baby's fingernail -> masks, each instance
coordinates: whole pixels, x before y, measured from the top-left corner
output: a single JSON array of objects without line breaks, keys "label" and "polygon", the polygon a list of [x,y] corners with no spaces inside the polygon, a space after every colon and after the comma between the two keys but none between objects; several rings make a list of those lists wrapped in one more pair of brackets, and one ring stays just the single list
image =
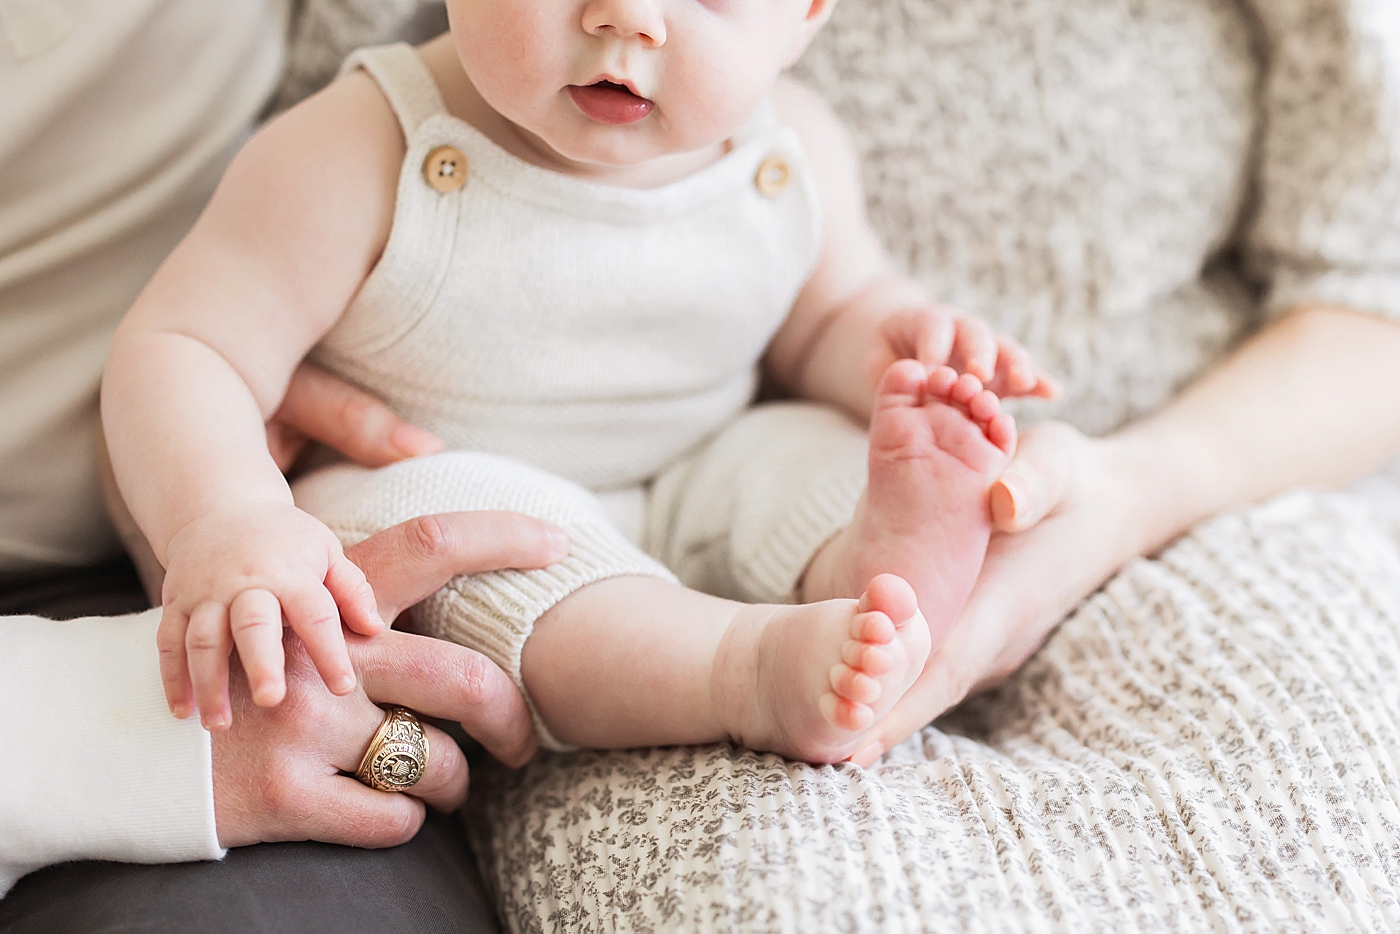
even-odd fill
[{"label": "baby's fingernail", "polygon": [[335,694],[342,696],[348,694],[354,690],[357,683],[356,678],[352,675],[346,674],[336,678],[332,689]]},{"label": "baby's fingernail", "polygon": [[227,729],[229,725],[229,720],[225,714],[214,714],[202,718],[202,724],[205,729],[209,731],[221,731]]},{"label": "baby's fingernail", "polygon": [[569,538],[563,531],[555,529],[548,532],[548,540],[550,545],[551,551],[567,555],[571,547]]},{"label": "baby's fingernail", "polygon": [[437,452],[443,449],[444,443],[431,433],[410,424],[399,424],[391,431],[390,442],[396,450],[408,456],[420,456]]},{"label": "baby's fingernail", "polygon": [[171,707],[171,713],[176,719],[185,720],[189,718],[194,712],[188,704],[176,704]]}]

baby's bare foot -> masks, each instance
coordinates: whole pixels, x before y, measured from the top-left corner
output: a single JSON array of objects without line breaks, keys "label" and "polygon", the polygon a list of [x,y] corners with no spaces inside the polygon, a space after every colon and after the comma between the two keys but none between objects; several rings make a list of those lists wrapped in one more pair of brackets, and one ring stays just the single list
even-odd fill
[{"label": "baby's bare foot", "polygon": [[911,583],[937,645],[963,607],[983,563],[991,531],[989,490],[1010,461],[1016,442],[1014,421],[1000,410],[999,400],[972,376],[941,367],[928,374],[919,362],[905,359],[892,365],[881,381],[871,422],[868,485],[851,525],[827,545],[813,561],[802,587],[806,600],[853,596],[862,592],[876,573],[894,573]]},{"label": "baby's bare foot", "polygon": [[799,606],[753,606],[738,613],[717,655],[712,682],[716,698],[735,743],[816,764],[843,761],[858,749],[869,731],[907,691],[927,661],[931,640],[911,586],[892,574],[875,577],[859,601],[846,599]]}]

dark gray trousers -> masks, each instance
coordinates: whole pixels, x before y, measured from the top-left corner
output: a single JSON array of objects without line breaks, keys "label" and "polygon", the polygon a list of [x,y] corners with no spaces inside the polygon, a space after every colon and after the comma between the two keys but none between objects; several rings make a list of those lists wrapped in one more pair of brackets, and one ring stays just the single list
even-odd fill
[{"label": "dark gray trousers", "polygon": [[[500,931],[456,817],[431,813],[424,829],[411,843],[389,850],[370,851],[312,843],[261,845],[231,851],[223,862],[149,866],[86,861],[49,867],[24,877],[0,904],[0,934],[253,934],[259,932],[298,934],[483,934]],[[121,614],[147,608],[133,570],[124,561],[91,571],[23,582],[0,582],[0,615],[34,614],[55,618]]]}]

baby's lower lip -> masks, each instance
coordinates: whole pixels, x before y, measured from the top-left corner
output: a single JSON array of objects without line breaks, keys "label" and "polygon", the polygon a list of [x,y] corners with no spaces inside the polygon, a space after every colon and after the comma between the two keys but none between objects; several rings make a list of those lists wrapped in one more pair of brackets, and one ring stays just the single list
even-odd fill
[{"label": "baby's lower lip", "polygon": [[573,85],[568,88],[575,104],[584,115],[596,121],[611,125],[628,125],[639,121],[647,116],[653,108],[652,102],[638,96],[622,86],[602,82],[586,86]]}]

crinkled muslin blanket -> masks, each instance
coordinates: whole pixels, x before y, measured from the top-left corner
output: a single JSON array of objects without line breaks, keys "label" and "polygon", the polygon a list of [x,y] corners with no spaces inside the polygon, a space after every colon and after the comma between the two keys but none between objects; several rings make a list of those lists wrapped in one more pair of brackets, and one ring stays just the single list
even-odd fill
[{"label": "crinkled muslin blanket", "polygon": [[900,931],[1379,931],[1400,929],[1400,485],[1377,478],[1347,494],[1297,493],[1203,525],[1155,559],[1136,561],[1063,623],[1045,647],[1000,691],[972,702],[894,750],[874,768],[812,767],[726,746],[569,755],[539,759],[521,772],[477,775],[469,823],[509,931],[674,931],[817,932]]}]

